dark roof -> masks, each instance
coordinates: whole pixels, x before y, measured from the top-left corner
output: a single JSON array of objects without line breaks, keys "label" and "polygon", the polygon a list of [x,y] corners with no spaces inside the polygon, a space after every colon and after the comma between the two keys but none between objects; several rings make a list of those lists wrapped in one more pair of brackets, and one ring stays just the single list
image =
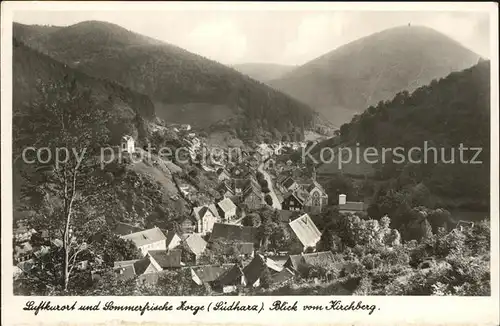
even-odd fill
[{"label": "dark roof", "polygon": [[282,184],[283,184],[283,186],[287,189],[292,186],[295,182],[296,181],[289,177],[288,178],[284,180]]},{"label": "dark roof", "polygon": [[211,234],[210,241],[213,241],[219,239],[224,241],[249,242],[254,243],[258,242],[258,228],[254,227],[249,227],[231,224],[215,223]]},{"label": "dark roof", "polygon": [[177,249],[173,249],[168,251],[162,250],[154,250],[148,251],[148,255],[153,259],[163,268],[176,268],[181,267],[181,250]]},{"label": "dark roof", "polygon": [[234,266],[230,264],[226,264],[221,266],[219,265],[212,265],[200,266],[192,267],[193,272],[198,276],[203,283],[206,283],[215,281],[225,273],[233,267]]},{"label": "dark roof", "polygon": [[346,204],[340,205],[339,206],[339,211],[364,211],[364,203],[362,202],[351,202],[347,201]]},{"label": "dark roof", "polygon": [[177,233],[175,231],[171,230],[170,232],[169,230],[166,236],[166,246],[168,249],[168,247]]},{"label": "dark roof", "polygon": [[326,263],[335,263],[335,259],[333,253],[330,251],[326,251],[324,252],[310,253],[306,254],[296,255],[290,255],[285,265],[292,267],[295,271],[299,271],[301,268],[313,266],[320,266]]},{"label": "dark roof", "polygon": [[136,275],[141,275],[144,273],[151,263],[150,259],[147,256],[143,258],[136,261],[133,266],[134,266],[135,271]]},{"label": "dark roof", "polygon": [[128,265],[121,266],[119,267],[115,267],[114,270],[119,280],[128,280],[133,279],[136,275],[135,271],[134,264],[130,264]]},{"label": "dark roof", "polygon": [[247,255],[251,255],[254,251],[254,243],[250,243],[243,242],[239,243],[236,243],[231,246],[224,246],[226,253],[230,252],[233,247],[234,245],[240,254]]},{"label": "dark roof", "polygon": [[120,222],[118,222],[112,232],[118,235],[125,235],[134,233],[139,232],[143,230],[142,228],[131,225],[126,223]]},{"label": "dark roof", "polygon": [[232,267],[225,272],[217,279],[216,283],[221,286],[230,285],[236,285],[240,284],[241,280],[241,278],[244,274],[242,269],[239,265],[235,264]]},{"label": "dark roof", "polygon": [[263,257],[259,254],[257,254],[254,258],[248,265],[244,267],[243,272],[247,281],[247,284],[250,285],[254,284],[261,276],[265,269],[267,268],[264,257]]},{"label": "dark roof", "polygon": [[289,280],[294,277],[295,274],[294,273],[291,269],[287,268],[283,268],[282,271],[275,274],[271,276],[271,282],[274,283],[282,283]]}]

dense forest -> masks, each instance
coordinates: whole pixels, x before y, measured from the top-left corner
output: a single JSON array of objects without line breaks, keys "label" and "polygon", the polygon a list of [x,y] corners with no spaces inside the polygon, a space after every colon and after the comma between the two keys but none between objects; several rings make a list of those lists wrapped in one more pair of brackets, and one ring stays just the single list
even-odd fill
[{"label": "dense forest", "polygon": [[468,68],[477,63],[479,56],[452,39],[428,27],[406,25],[389,29],[361,38],[337,48],[296,68],[278,79],[268,82],[273,86],[308,104],[338,126],[351,119],[354,114],[362,111],[370,105],[375,105],[380,101],[390,100],[395,94],[404,90],[412,91],[421,86],[428,84],[434,79],[443,77],[452,72]]},{"label": "dense forest", "polygon": [[[339,135],[316,146],[313,150],[317,155],[324,147],[353,147],[357,145],[362,148],[373,147],[381,153],[382,148],[394,149],[402,146],[406,151],[414,147],[422,149],[433,147],[438,149],[436,157],[433,151],[429,151],[427,163],[411,163],[408,159],[401,164],[394,163],[397,159],[389,153],[384,164],[380,162],[370,166],[373,172],[364,188],[371,188],[372,193],[365,193],[362,197],[375,194],[374,202],[378,202],[377,197],[389,193],[407,192],[425,194],[427,199],[416,201],[415,205],[420,204],[431,207],[461,208],[465,209],[487,211],[489,206],[490,130],[490,96],[489,75],[490,65],[488,61],[482,61],[475,66],[460,72],[452,73],[446,77],[419,88],[411,94],[405,91],[399,93],[390,101],[380,101],[376,106],[371,106],[361,114],[354,117],[351,122],[341,126]],[[482,164],[461,163],[459,149],[461,143],[466,148],[481,148],[481,153],[474,159]],[[463,152],[464,162],[472,160],[477,150]],[[424,153],[414,152],[412,158],[420,161]],[[452,159],[453,148],[455,164],[445,163]],[[345,166],[357,164],[352,162]],[[338,182],[333,179],[328,182]],[[359,166],[367,165],[362,162]]]},{"label": "dense forest", "polygon": [[[138,137],[146,137],[145,120],[152,120],[155,116],[154,106],[148,96],[138,93],[118,84],[108,80],[91,77],[80,71],[72,68],[28,47],[21,41],[13,39],[13,105],[14,115],[19,117],[14,119],[14,125],[29,111],[29,107],[39,94],[40,88],[43,83],[50,84],[64,79],[75,80],[78,88],[92,90],[92,96],[96,105],[107,111],[111,118],[108,122],[108,128],[110,129],[113,143],[117,144],[121,136],[127,133],[131,133]],[[33,139],[26,139],[29,143],[33,144]],[[14,128],[15,133],[18,128]]]},{"label": "dense forest", "polygon": [[[14,36],[57,60],[93,76],[109,79],[142,93],[149,95],[155,103],[156,114],[167,121],[199,124],[202,128],[217,123],[250,131],[249,138],[255,134],[255,129],[271,131],[275,128],[281,132],[294,132],[295,128],[310,127],[314,122],[315,114],[308,106],[297,101],[288,96],[223,65],[169,44],[163,43],[128,31],[114,24],[94,21],[89,21],[62,28],[52,28],[40,26],[28,28],[20,24],[14,24]],[[197,110],[185,110],[185,105],[204,104],[196,106]]]}]

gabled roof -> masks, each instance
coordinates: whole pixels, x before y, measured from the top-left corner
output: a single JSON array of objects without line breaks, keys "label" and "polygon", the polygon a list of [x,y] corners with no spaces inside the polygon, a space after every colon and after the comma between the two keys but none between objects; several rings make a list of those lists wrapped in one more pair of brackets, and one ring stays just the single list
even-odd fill
[{"label": "gabled roof", "polygon": [[112,232],[118,235],[125,235],[134,233],[142,231],[143,229],[139,227],[133,226],[133,225],[122,222],[118,222]]},{"label": "gabled roof", "polygon": [[185,241],[187,246],[192,253],[198,256],[202,254],[205,250],[207,245],[207,243],[202,237],[197,234],[190,234],[185,237],[184,241]]},{"label": "gabled roof", "polygon": [[316,180],[309,179],[302,181],[305,183],[299,183],[309,194],[314,188],[318,188],[325,196],[326,194],[326,193],[324,189]]},{"label": "gabled roof", "polygon": [[281,283],[287,281],[292,278],[293,278],[295,274],[291,269],[287,268],[283,268],[280,272],[275,274],[271,276],[271,282],[274,283]]},{"label": "gabled roof", "polygon": [[284,267],[280,265],[273,260],[267,257],[265,259],[265,263],[268,268],[276,272],[281,272],[283,268]]},{"label": "gabled roof", "polygon": [[254,227],[249,227],[231,224],[214,223],[213,229],[211,234],[210,241],[218,240],[228,241],[245,242],[249,242],[254,243],[258,242],[258,228]]},{"label": "gabled roof", "polygon": [[254,258],[248,265],[244,267],[243,272],[247,281],[247,284],[250,285],[254,284],[261,276],[264,271],[267,267],[265,262],[265,258],[259,254],[257,254]]},{"label": "gabled roof", "polygon": [[162,250],[154,250],[148,251],[148,255],[157,262],[160,267],[164,268],[177,268],[182,266],[181,259],[181,250],[177,249],[173,249],[168,251]]},{"label": "gabled roof", "polygon": [[239,265],[235,264],[231,266],[231,268],[226,271],[217,279],[216,283],[221,286],[230,285],[237,285],[241,283],[241,277],[244,275],[243,270]]},{"label": "gabled roof", "polygon": [[[137,261],[133,264],[135,271],[136,275],[142,275],[151,264],[152,266],[152,264],[149,257],[147,256]],[[159,270],[156,270],[156,272],[159,272]]]},{"label": "gabled roof", "polygon": [[235,243],[230,246],[229,245],[224,247],[226,254],[230,254],[233,248],[236,247],[236,249],[240,254],[245,255],[251,255],[254,251],[254,243],[250,243],[243,242],[239,243]]},{"label": "gabled roof", "polygon": [[175,231],[171,230],[172,231],[168,231],[166,238],[166,247],[168,248],[176,235],[180,238],[178,234]]},{"label": "gabled roof", "polygon": [[222,181],[217,188],[217,190],[219,193],[222,192],[226,192],[228,191],[234,194],[234,192],[232,186],[231,187],[232,182],[229,180],[226,179]]},{"label": "gabled roof", "polygon": [[330,251],[326,251],[324,252],[310,253],[306,254],[296,255],[290,255],[285,265],[290,265],[295,271],[299,271],[301,268],[313,266],[321,266],[327,263],[335,263],[335,259],[333,253]]},{"label": "gabled roof", "polygon": [[346,204],[340,205],[339,206],[339,211],[364,211],[364,203],[362,202],[351,202],[347,201]]},{"label": "gabled roof", "polygon": [[120,267],[114,268],[114,271],[116,272],[118,280],[128,280],[134,278],[136,275],[134,266],[133,264],[131,265],[127,265]]},{"label": "gabled roof", "polygon": [[282,183],[283,186],[287,189],[292,186],[295,182],[295,180],[290,177],[289,177],[285,179]]},{"label": "gabled roof", "polygon": [[114,264],[114,268],[119,268],[127,266],[132,265],[136,262],[140,260],[138,259],[134,259],[136,260],[119,261],[115,261]]},{"label": "gabled roof", "polygon": [[304,247],[314,247],[321,237],[321,234],[312,220],[307,213],[303,215],[289,223],[290,226],[297,237]]},{"label": "gabled roof", "polygon": [[254,284],[261,276],[263,272],[267,269],[277,272],[281,272],[284,268],[271,259],[265,257],[258,253],[254,258],[243,270],[243,272],[249,284]]},{"label": "gabled roof", "polygon": [[219,214],[217,208],[215,204],[211,204],[207,206],[209,207],[208,208],[212,213],[215,217],[219,217]]},{"label": "gabled roof", "polygon": [[132,240],[136,245],[138,247],[149,244],[155,243],[159,241],[165,240],[166,238],[162,231],[158,228],[157,227],[150,229],[130,234],[121,236],[124,239],[128,240]]},{"label": "gabled roof", "polygon": [[206,205],[204,206],[194,207],[193,209],[193,213],[196,219],[198,220],[203,219],[206,215],[211,213],[213,216],[213,213],[211,209],[207,206]]},{"label": "gabled roof", "polygon": [[224,213],[232,212],[230,211],[235,211],[237,207],[236,206],[230,198],[225,198],[216,204]]},{"label": "gabled roof", "polygon": [[212,265],[198,266],[192,267],[192,271],[197,275],[200,280],[204,283],[214,282],[234,266],[231,264],[225,264],[223,265]]}]

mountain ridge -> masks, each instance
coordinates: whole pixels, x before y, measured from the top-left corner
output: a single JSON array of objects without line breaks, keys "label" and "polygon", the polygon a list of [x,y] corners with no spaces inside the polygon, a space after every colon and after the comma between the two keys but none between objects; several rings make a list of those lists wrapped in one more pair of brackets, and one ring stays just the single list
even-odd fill
[{"label": "mountain ridge", "polygon": [[432,81],[433,79],[443,77],[454,71],[465,69],[477,63],[480,56],[466,48],[456,41],[430,28],[422,26],[399,26],[372,34],[343,45],[300,66],[278,79],[270,81],[270,85],[308,104],[338,125],[348,121],[355,114],[380,101],[391,99],[396,93],[404,90],[411,91]]},{"label": "mountain ridge", "polygon": [[[141,93],[148,95],[155,104],[155,110],[158,117],[173,122],[179,118],[192,119],[194,124],[204,129],[219,124],[233,126],[242,137],[256,133],[255,129],[270,132],[275,129],[287,133],[292,133],[314,124],[315,112],[308,106],[274,89],[219,63],[170,44],[152,39],[133,32],[114,24],[89,21],[58,29],[44,35],[43,42],[33,42],[32,32],[22,24],[14,23],[14,36],[19,35],[29,42],[28,46],[38,47],[41,52],[46,53],[56,60],[67,64],[92,76],[107,78]],[[185,106],[199,108],[190,113]],[[253,127],[248,127],[250,120]],[[198,114],[204,118],[198,118]]]}]

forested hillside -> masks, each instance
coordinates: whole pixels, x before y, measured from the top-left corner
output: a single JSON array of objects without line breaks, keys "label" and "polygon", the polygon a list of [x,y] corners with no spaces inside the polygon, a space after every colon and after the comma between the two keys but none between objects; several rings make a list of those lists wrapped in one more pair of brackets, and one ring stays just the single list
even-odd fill
[{"label": "forested hillside", "polygon": [[[490,61],[483,61],[475,66],[460,72],[455,72],[446,77],[419,88],[411,94],[405,91],[397,94],[391,101],[381,102],[376,106],[372,106],[341,127],[339,136],[324,142],[313,149],[317,158],[322,148],[339,146],[355,148],[358,143],[361,149],[372,147],[376,149],[380,155],[382,148],[393,149],[400,147],[405,155],[403,162],[390,151],[386,157],[386,163],[382,164],[382,157],[378,156],[378,164],[369,164],[372,174],[367,176],[374,180],[367,183],[367,187],[375,191],[373,200],[376,204],[371,211],[376,217],[388,212],[392,218],[400,203],[408,199],[409,206],[445,207],[450,209],[459,208],[473,210],[488,211],[490,190]],[[362,156],[360,164],[352,161],[344,165],[345,170],[338,170],[336,161],[330,164],[324,164],[318,169],[319,174],[360,170],[358,177],[364,177],[363,170],[367,165]],[[409,153],[410,148],[418,148],[412,154],[412,158],[416,163],[409,162]],[[475,150],[463,150],[462,159],[459,150],[461,146]],[[426,162],[424,152],[426,148],[436,148],[437,152],[428,149]]]},{"label": "forested hillside", "polygon": [[75,80],[78,88],[91,90],[92,96],[98,106],[109,113],[111,117],[108,126],[112,133],[111,143],[117,143],[122,135],[129,133],[144,137],[144,119],[151,120],[155,118],[154,106],[148,96],[138,93],[111,81],[92,77],[56,61],[47,56],[32,49],[14,38],[13,55],[13,110],[15,116],[25,114],[28,106],[35,99],[43,84],[63,80]]},{"label": "forested hillside", "polygon": [[[260,130],[272,131],[274,128],[281,132],[293,133],[299,128],[312,126],[314,119],[314,112],[307,106],[287,96],[228,67],[177,47],[132,32],[113,24],[95,21],[89,21],[54,30],[42,27],[38,29],[20,24],[14,24],[14,35],[31,46],[57,60],[93,76],[109,79],[142,93],[149,95],[154,102],[157,116],[167,121],[190,123],[200,127],[208,127],[216,122],[220,126],[228,125],[237,130],[240,137],[251,137]],[[42,37],[43,42],[38,41]]]},{"label": "forested hillside", "polygon": [[270,85],[287,93],[309,105],[338,125],[350,120],[354,114],[361,112],[370,105],[375,105],[381,100],[390,100],[396,93],[404,90],[411,91],[430,82],[434,79],[443,77],[454,71],[458,71],[470,67],[478,62],[479,56],[452,39],[430,28],[419,26],[401,26],[382,31],[362,38],[342,46],[311,61],[293,70],[279,79],[270,81]]}]

